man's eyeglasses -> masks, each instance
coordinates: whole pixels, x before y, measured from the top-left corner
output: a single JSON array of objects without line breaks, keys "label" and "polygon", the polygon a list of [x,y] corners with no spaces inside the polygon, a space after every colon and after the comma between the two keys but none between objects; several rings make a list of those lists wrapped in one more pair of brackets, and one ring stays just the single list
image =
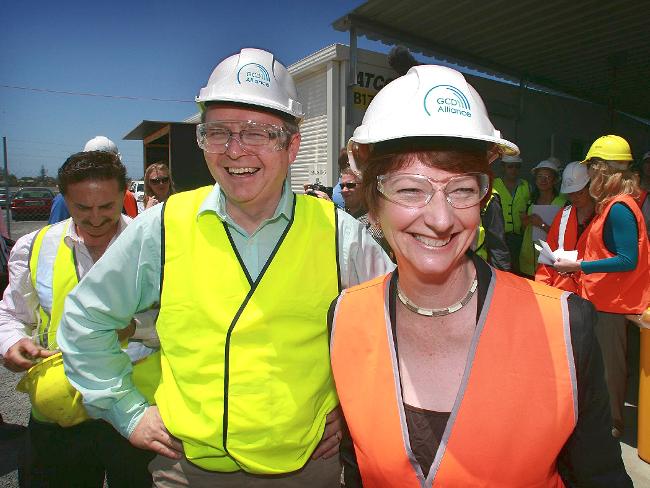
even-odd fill
[{"label": "man's eyeglasses", "polygon": [[[231,121],[225,120],[204,123],[197,125],[196,131],[198,147],[209,153],[225,154],[233,137],[235,138],[243,149],[254,154],[279,150],[286,146],[291,134],[287,129],[271,124],[259,123],[252,121]],[[239,131],[233,131],[232,126],[238,126]]]},{"label": "man's eyeglasses", "polygon": [[356,188],[357,184],[356,182],[349,182],[345,183],[340,183],[341,190],[342,189],[352,189]]},{"label": "man's eyeglasses", "polygon": [[149,179],[149,183],[155,185],[161,184],[165,184],[169,183],[170,180],[169,177],[161,177],[157,178],[153,178]]},{"label": "man's eyeglasses", "polygon": [[489,187],[489,177],[482,173],[468,173],[452,177],[445,180],[436,180],[420,174],[414,174],[399,173],[378,176],[377,189],[389,201],[408,208],[418,208],[426,206],[431,200],[436,191],[442,191],[448,203],[453,207],[459,209],[468,208],[478,204],[486,195]]}]

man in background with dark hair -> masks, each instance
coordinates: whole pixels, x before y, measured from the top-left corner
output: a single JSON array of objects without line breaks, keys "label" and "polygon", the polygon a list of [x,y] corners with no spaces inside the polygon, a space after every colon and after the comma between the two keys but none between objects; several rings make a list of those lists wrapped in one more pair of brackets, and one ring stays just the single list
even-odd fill
[{"label": "man in background with dark hair", "polygon": [[[104,253],[107,248],[132,220],[121,213],[126,185],[126,169],[116,154],[103,151],[73,153],[59,169],[58,184],[72,217],[26,235],[16,242],[9,259],[10,281],[0,305],[0,352],[5,367],[14,372],[25,372],[40,360],[57,354],[56,333],[66,296]],[[147,464],[153,456],[147,452],[134,448],[106,422],[79,417],[72,426],[61,427],[51,412],[44,412],[32,405],[32,413],[29,424],[30,464],[25,475],[31,478],[32,486],[63,487],[103,487],[106,474],[111,486],[127,487],[152,486]],[[123,339],[133,334],[137,322],[133,321],[118,335]],[[38,381],[27,388],[34,395],[44,384]],[[141,344],[134,344],[133,350],[141,348]]]}]

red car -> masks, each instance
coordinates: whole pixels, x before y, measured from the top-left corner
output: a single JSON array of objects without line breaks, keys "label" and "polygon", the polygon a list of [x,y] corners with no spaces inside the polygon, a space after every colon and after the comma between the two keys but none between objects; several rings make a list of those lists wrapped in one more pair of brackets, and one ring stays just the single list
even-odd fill
[{"label": "red car", "polygon": [[48,220],[53,200],[55,195],[49,188],[37,187],[24,187],[17,191],[11,199],[11,216],[14,221],[23,220]]}]

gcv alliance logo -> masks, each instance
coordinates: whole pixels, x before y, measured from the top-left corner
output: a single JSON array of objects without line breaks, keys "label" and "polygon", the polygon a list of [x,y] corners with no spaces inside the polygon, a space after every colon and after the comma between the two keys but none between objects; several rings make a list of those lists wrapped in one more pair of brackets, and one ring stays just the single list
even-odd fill
[{"label": "gcv alliance logo", "polygon": [[245,82],[263,86],[270,87],[270,77],[269,73],[265,67],[256,63],[248,63],[240,68],[237,74],[237,81],[241,84]]},{"label": "gcv alliance logo", "polygon": [[471,107],[468,99],[462,91],[451,85],[437,85],[432,88],[425,94],[424,101],[424,109],[427,115],[432,115],[432,112],[441,112],[462,115],[460,116],[471,117]]}]

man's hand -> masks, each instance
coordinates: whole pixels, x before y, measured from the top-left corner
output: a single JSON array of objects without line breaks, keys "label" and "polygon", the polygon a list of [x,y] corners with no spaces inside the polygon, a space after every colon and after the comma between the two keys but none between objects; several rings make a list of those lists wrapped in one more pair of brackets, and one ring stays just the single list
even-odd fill
[{"label": "man's hand", "polygon": [[131,319],[129,325],[123,329],[117,330],[118,340],[121,344],[129,341],[127,340],[134,335],[136,329],[136,325],[134,319]]},{"label": "man's hand", "polygon": [[182,443],[171,435],[165,427],[157,407],[155,406],[149,406],[129,437],[129,441],[136,447],[153,451],[158,454],[173,459],[180,459],[183,454]]},{"label": "man's hand", "polygon": [[322,438],[316,449],[312,455],[312,459],[315,460],[319,458],[326,459],[338,454],[340,444],[342,437],[343,423],[341,411],[340,407],[337,407],[328,414],[326,418],[326,424]]},{"label": "man's hand", "polygon": [[23,338],[9,348],[4,357],[4,366],[8,369],[15,372],[20,372],[25,371],[34,365],[36,359],[51,356],[59,351],[51,351],[37,345],[30,338]]}]

